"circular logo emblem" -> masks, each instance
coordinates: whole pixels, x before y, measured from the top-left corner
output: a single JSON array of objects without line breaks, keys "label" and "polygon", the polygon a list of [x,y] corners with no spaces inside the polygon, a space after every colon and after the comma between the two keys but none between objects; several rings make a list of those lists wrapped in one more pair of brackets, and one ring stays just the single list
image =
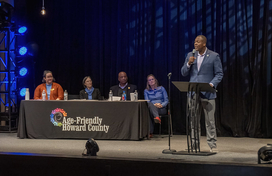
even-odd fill
[{"label": "circular logo emblem", "polygon": [[61,127],[62,125],[63,117],[66,117],[67,115],[67,114],[63,109],[57,108],[56,109],[52,111],[50,116],[51,122],[55,125],[53,126],[57,126]]}]

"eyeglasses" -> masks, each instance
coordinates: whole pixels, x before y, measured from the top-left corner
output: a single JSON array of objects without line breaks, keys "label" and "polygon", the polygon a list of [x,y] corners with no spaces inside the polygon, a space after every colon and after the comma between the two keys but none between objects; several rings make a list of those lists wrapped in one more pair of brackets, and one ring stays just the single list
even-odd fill
[{"label": "eyeglasses", "polygon": [[148,81],[150,81],[154,80],[153,77],[152,79],[148,79]]}]

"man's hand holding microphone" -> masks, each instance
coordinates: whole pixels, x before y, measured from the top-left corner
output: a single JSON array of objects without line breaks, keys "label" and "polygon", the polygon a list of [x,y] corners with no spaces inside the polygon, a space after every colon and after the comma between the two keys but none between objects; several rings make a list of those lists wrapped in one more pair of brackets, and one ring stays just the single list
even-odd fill
[{"label": "man's hand holding microphone", "polygon": [[192,65],[194,62],[196,58],[195,55],[195,51],[197,50],[193,49],[192,54],[194,55],[190,57],[188,63],[188,65]]}]

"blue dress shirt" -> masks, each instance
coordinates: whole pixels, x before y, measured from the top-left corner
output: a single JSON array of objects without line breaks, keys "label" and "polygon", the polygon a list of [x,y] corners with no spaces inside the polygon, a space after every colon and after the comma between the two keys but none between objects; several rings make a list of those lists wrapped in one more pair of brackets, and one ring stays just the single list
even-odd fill
[{"label": "blue dress shirt", "polygon": [[151,100],[149,101],[153,103],[153,104],[158,103],[159,103],[164,107],[166,107],[168,103],[168,96],[166,91],[164,87],[160,86],[158,87],[157,88],[153,90],[151,89],[147,90],[147,89],[144,90],[144,94],[145,100]]}]

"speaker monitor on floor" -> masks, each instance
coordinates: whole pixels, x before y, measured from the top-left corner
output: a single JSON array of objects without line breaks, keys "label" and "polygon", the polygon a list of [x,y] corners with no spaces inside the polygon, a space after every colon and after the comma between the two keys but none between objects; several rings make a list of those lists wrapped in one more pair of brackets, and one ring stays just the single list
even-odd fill
[{"label": "speaker monitor on floor", "polygon": [[99,151],[99,147],[95,140],[92,138],[88,138],[90,139],[86,142],[85,147],[85,148],[87,151],[86,155],[85,153],[82,153],[83,156],[97,156],[97,152]]},{"label": "speaker monitor on floor", "polygon": [[267,144],[267,146],[261,147],[258,151],[258,164],[261,164],[261,160],[266,161],[272,161],[272,146],[271,144]]}]

